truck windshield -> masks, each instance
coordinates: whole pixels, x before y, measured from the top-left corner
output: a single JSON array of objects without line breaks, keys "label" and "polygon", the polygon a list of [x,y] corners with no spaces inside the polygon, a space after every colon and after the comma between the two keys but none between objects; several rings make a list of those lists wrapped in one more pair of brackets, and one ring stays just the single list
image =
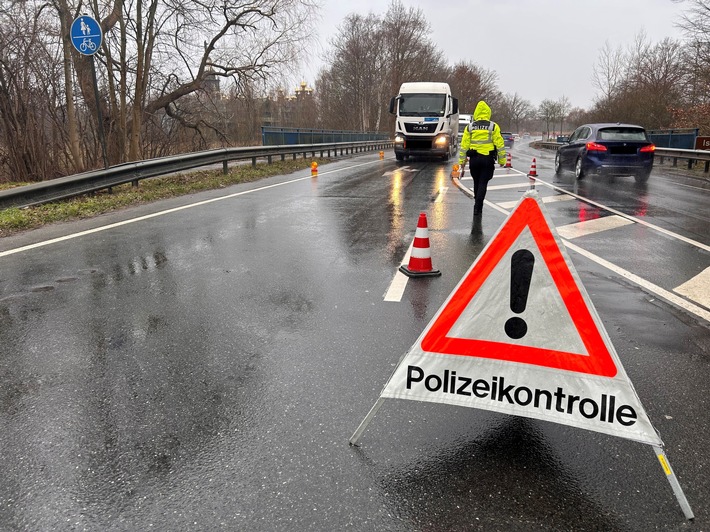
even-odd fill
[{"label": "truck windshield", "polygon": [[446,95],[438,94],[405,94],[400,96],[399,107],[399,116],[434,116],[439,117],[444,116],[446,105]]}]

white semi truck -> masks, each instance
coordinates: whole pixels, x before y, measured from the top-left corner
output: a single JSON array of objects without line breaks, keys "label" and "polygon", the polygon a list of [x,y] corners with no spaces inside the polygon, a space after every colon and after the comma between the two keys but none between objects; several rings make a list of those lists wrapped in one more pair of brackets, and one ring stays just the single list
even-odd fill
[{"label": "white semi truck", "polygon": [[446,160],[458,153],[458,128],[459,124],[458,107],[458,99],[452,96],[448,83],[432,82],[408,82],[402,84],[398,95],[390,100],[389,112],[396,116],[395,133],[395,156],[399,162],[410,156],[437,157]]}]

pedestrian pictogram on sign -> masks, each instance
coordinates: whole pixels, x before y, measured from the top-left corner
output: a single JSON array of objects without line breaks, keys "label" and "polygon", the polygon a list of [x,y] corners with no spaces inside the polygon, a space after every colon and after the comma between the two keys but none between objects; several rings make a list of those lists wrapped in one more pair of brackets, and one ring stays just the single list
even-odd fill
[{"label": "pedestrian pictogram on sign", "polygon": [[350,439],[354,446],[386,398],[405,399],[462,406],[549,421],[621,437],[651,445],[659,458],[686,517],[691,519],[693,514],[662,449],[663,443],[650,421],[595,309],[554,227],[544,213],[542,202],[534,190],[527,193],[481,253],[411,348],[400,360],[377,401]]}]

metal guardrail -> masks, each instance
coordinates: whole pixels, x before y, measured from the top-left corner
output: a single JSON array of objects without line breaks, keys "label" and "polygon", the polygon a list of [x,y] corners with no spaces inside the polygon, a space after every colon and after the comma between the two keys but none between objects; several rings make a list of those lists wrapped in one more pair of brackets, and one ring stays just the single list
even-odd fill
[{"label": "metal guardrail", "polygon": [[668,158],[672,160],[672,166],[677,166],[678,159],[687,159],[687,168],[691,170],[696,162],[704,162],[704,173],[710,173],[710,151],[704,150],[675,149],[671,148],[656,148],[655,155],[659,160],[659,164],[663,164],[664,159]]},{"label": "metal guardrail", "polygon": [[[687,168],[691,170],[697,162],[704,162],[704,173],[710,173],[710,151],[706,150],[677,149],[673,148],[662,148],[656,147],[654,154],[660,165],[663,164],[666,159],[670,159],[674,167],[678,165],[678,159],[687,160]],[[554,142],[538,142],[537,146],[544,149],[558,150],[562,144]]]},{"label": "metal guardrail", "polygon": [[278,127],[274,126],[262,126],[262,146],[324,143],[368,141],[378,140],[381,141],[389,139],[389,133],[373,132],[365,132],[338,130],[330,130],[306,128]]},{"label": "metal guardrail", "polygon": [[280,157],[282,161],[290,154],[295,160],[301,153],[305,159],[309,153],[314,158],[318,152],[322,158],[326,152],[328,157],[353,153],[390,148],[394,145],[391,140],[351,142],[233,148],[226,148],[121,164],[108,168],[40,182],[25,186],[12,188],[0,191],[0,210],[12,207],[28,207],[114,187],[122,184],[131,183],[137,185],[139,180],[165,175],[174,172],[188,170],[222,162],[224,174],[228,173],[228,162],[251,159],[253,167],[259,159],[266,159],[270,165],[274,157]]}]

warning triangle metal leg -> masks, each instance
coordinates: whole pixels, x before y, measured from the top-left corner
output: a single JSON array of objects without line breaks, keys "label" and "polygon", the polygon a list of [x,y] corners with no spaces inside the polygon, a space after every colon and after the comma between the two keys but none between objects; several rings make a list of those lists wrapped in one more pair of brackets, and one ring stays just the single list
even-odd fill
[{"label": "warning triangle metal leg", "polygon": [[358,446],[358,441],[367,427],[370,422],[382,405],[384,401],[384,398],[380,397],[378,399],[351,437],[349,441],[351,445]]},{"label": "warning triangle metal leg", "polygon": [[691,508],[677,479],[663,449],[656,446],[652,446],[657,457],[662,467],[685,516],[689,520],[695,519]]}]

